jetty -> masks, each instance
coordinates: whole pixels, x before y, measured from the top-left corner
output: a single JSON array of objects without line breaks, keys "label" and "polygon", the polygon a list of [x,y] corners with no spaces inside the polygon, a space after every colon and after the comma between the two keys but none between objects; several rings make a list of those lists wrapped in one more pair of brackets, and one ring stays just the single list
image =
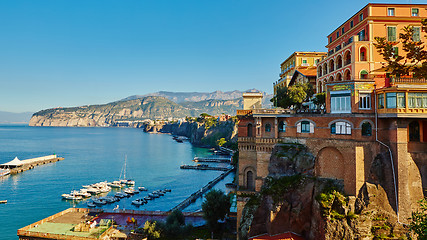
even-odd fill
[{"label": "jetty", "polygon": [[220,181],[224,179],[227,175],[234,171],[235,169],[233,166],[232,168],[228,168],[227,171],[226,171],[213,180],[211,181],[203,187],[195,192],[182,202],[170,210],[170,211],[179,210],[181,211],[191,204],[196,201],[196,199],[203,196],[203,194],[209,190]]},{"label": "jetty", "polygon": [[193,161],[196,162],[206,162],[223,163],[230,163],[231,161],[231,157],[224,157],[213,156],[209,157],[194,157]]},{"label": "jetty", "polygon": [[183,169],[203,170],[208,170],[223,171],[227,171],[231,168],[225,167],[215,167],[209,166],[205,164],[200,164],[202,165],[181,165],[180,168]]},{"label": "jetty", "polygon": [[19,160],[16,156],[12,161],[2,164],[0,164],[0,168],[6,169],[10,169],[10,174],[15,174],[23,172],[34,168],[34,167],[50,163],[52,163],[63,160],[65,159],[56,155],[49,155],[47,156],[46,156],[34,158],[23,160]]}]

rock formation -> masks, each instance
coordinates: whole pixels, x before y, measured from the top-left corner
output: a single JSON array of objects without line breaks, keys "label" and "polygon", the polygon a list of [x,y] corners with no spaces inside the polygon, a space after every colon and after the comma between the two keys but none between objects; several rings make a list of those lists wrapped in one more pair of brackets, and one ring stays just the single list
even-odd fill
[{"label": "rock formation", "polygon": [[386,191],[379,183],[387,177],[382,175],[384,170],[378,167],[382,164],[381,156],[376,159],[371,170],[371,178],[378,180],[374,183],[365,183],[359,192],[358,196],[345,196],[342,192],[342,182],[336,180],[315,178],[313,174],[315,159],[302,144],[278,144],[273,151],[269,167],[270,174],[267,178],[259,195],[246,196],[249,201],[243,212],[240,234],[241,239],[266,233],[275,234],[291,231],[301,235],[308,239],[403,239],[407,231],[398,221],[396,213],[390,204]]}]

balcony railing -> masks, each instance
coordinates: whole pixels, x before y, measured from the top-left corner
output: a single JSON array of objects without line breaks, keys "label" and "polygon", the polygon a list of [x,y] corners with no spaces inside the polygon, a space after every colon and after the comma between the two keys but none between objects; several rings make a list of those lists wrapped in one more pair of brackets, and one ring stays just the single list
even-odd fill
[{"label": "balcony railing", "polygon": [[287,109],[253,109],[252,112],[252,114],[290,114],[291,112],[291,110]]},{"label": "balcony railing", "polygon": [[391,77],[393,78],[389,78],[390,85],[391,84],[410,84],[427,84],[427,79],[423,78],[414,78],[396,77]]},{"label": "balcony railing", "polygon": [[252,113],[253,110],[237,110],[236,114],[239,116],[240,115],[241,116],[253,114]]}]

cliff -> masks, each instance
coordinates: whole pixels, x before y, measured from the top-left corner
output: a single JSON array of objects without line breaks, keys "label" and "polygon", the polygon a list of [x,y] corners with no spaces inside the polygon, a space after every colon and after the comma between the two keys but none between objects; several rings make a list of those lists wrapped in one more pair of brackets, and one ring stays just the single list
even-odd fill
[{"label": "cliff", "polygon": [[202,113],[207,113],[213,115],[219,115],[223,113],[234,115],[237,109],[242,107],[242,99],[226,100],[208,100],[197,102],[187,102],[180,104],[174,102],[163,97],[148,96],[136,99],[116,102],[100,105],[91,105],[78,107],[64,108],[58,108],[43,110],[33,114],[29,124],[31,126],[67,126],[72,127],[77,126],[81,127],[98,126],[114,126],[120,121],[143,121],[149,119],[184,118],[187,116],[198,116]]},{"label": "cliff", "polygon": [[191,121],[179,123],[165,123],[147,124],[143,126],[144,131],[154,133],[169,133],[174,135],[183,136],[187,137],[191,143],[198,145],[212,146],[216,146],[216,141],[223,138],[227,141],[227,145],[232,144],[237,142],[237,122],[234,120],[230,120],[221,122],[215,121],[211,122],[212,121]]},{"label": "cliff", "polygon": [[[270,175],[266,180],[259,195],[240,195],[248,200],[243,213],[240,231],[240,239],[247,239],[247,237],[267,233],[271,235],[291,231],[301,235],[307,239],[404,239],[407,231],[397,220],[397,216],[389,202],[386,192],[381,185],[372,183],[365,183],[357,196],[347,196],[342,193],[342,181],[317,178],[313,176],[315,157],[308,152],[305,146],[298,144],[278,144],[273,151],[269,168]],[[371,174],[377,174],[377,169],[372,169]]]}]

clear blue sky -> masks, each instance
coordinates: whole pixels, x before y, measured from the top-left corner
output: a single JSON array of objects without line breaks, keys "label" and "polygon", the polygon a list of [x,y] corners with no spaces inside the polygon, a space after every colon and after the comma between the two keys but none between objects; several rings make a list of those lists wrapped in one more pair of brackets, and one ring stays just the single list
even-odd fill
[{"label": "clear blue sky", "polygon": [[[352,1],[329,1],[309,0],[303,1],[269,0],[115,0],[69,0],[2,0],[0,7],[0,111],[22,112],[27,110],[32,112],[52,107],[107,103],[132,95],[161,91],[199,91],[208,92],[216,90],[228,91],[254,88],[272,93],[272,83],[278,79],[280,63],[294,51],[325,51],[326,36],[343,22],[369,2],[364,0]],[[422,1],[377,1],[400,3],[422,3]]]}]

